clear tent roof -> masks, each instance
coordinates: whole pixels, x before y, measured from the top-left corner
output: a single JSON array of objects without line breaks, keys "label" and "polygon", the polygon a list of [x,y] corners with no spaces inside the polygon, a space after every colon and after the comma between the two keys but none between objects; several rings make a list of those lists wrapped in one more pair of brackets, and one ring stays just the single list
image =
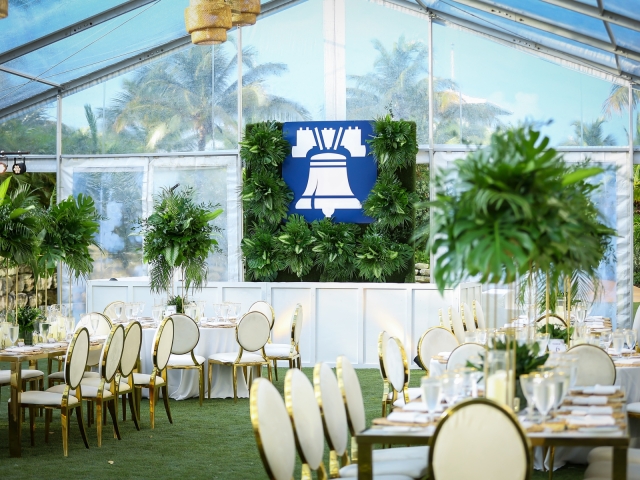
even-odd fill
[{"label": "clear tent roof", "polygon": [[[9,17],[0,21],[0,119],[51,100],[60,92],[68,93],[154,57],[189,44],[189,37],[184,29],[183,11],[189,0],[106,0],[88,2],[84,0],[9,0]],[[460,24],[470,29],[511,41],[517,45],[555,55],[559,58],[582,64],[628,81],[640,83],[640,0],[376,0],[383,3],[430,12],[441,21]],[[304,0],[263,0],[263,14],[269,14]]]}]

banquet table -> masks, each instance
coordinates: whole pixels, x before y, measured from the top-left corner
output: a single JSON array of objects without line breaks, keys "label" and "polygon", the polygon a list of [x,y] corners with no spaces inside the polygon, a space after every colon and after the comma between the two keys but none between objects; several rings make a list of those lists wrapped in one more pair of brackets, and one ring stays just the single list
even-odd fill
[{"label": "banquet table", "polygon": [[[206,373],[206,365],[209,356],[216,353],[237,352],[239,347],[236,341],[236,327],[204,327],[200,326],[200,339],[194,351],[195,355],[199,355],[205,357],[205,397],[208,390],[208,379]],[[168,369],[167,374],[169,397],[176,400],[181,400],[199,396],[199,379],[197,370],[176,370]],[[212,377],[211,398],[233,398],[232,367],[222,365],[212,364]],[[151,374],[153,367],[152,356],[153,344],[156,328],[144,328],[140,356],[142,373]],[[242,369],[238,369],[238,398],[248,398],[249,392],[243,374]],[[144,388],[142,396],[148,396],[148,391]],[[174,335],[179,335],[180,331],[176,331]]]}]

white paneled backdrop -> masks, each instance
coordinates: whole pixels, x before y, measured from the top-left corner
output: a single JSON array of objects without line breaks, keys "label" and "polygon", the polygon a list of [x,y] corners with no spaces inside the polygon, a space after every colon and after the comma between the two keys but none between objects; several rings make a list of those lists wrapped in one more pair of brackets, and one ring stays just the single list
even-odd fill
[{"label": "white paneled backdrop", "polygon": [[[254,301],[264,300],[272,304],[277,315],[273,333],[273,342],[288,343],[290,336],[289,327],[295,304],[300,303],[303,308],[303,323],[300,346],[303,366],[313,366],[316,362],[323,361],[333,365],[338,355],[346,355],[355,366],[362,368],[378,368],[377,339],[380,331],[385,330],[403,340],[409,355],[413,358],[418,340],[426,329],[439,324],[438,309],[452,305],[458,307],[461,302],[481,301],[481,283],[466,283],[455,289],[445,290],[443,297],[433,284],[320,283],[277,283],[213,282],[191,298],[207,301],[205,316],[213,315],[211,303],[229,301],[241,303],[243,314]],[[89,281],[87,287],[87,311],[102,311],[111,301],[144,301],[146,305],[143,315],[150,316],[153,299],[145,278],[130,278],[117,281],[97,280]]]}]

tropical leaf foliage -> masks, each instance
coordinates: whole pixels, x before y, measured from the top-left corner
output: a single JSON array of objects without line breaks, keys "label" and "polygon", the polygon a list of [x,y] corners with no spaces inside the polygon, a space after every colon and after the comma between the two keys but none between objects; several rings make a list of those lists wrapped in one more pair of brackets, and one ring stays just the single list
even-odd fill
[{"label": "tropical leaf foliage", "polygon": [[265,223],[272,226],[278,225],[287,215],[289,204],[293,198],[293,194],[282,178],[276,174],[268,171],[260,171],[253,173],[250,177],[246,178],[243,187],[242,197],[246,214],[258,223]]},{"label": "tropical leaf foliage", "polygon": [[394,174],[390,172],[383,172],[379,177],[370,194],[363,205],[365,214],[376,219],[378,224],[384,228],[394,228],[411,224],[413,221],[414,205],[418,200],[417,195],[406,190]]},{"label": "tropical leaf foliage", "polygon": [[373,123],[375,136],[369,141],[375,158],[382,172],[394,171],[411,165],[415,160],[418,150],[418,146],[415,131],[415,124],[405,121],[395,121],[391,113],[385,116],[377,118]]},{"label": "tropical leaf foliage", "polygon": [[409,259],[413,257],[413,249],[408,245],[392,241],[377,228],[371,225],[358,244],[356,252],[355,263],[361,276],[368,281],[384,282],[387,277],[404,268]]},{"label": "tropical leaf foliage", "polygon": [[299,278],[309,273],[314,263],[313,252],[312,248],[315,239],[312,235],[309,223],[300,215],[290,215],[281,230],[281,234],[277,236],[278,242],[275,247],[280,252],[280,257],[286,265],[288,270]]},{"label": "tropical leaf foliage", "polygon": [[273,281],[279,271],[285,267],[285,263],[282,259],[279,251],[276,247],[278,241],[274,232],[268,228],[260,226],[254,226],[253,230],[250,234],[245,236],[242,241],[241,247],[247,263],[247,273],[251,280],[262,281]]},{"label": "tropical leaf foliage", "polygon": [[0,255],[5,261],[9,261],[16,265],[27,264],[34,266],[39,241],[38,237],[39,225],[36,207],[38,200],[32,193],[28,185],[22,184],[8,193],[11,177],[7,177],[0,185]]},{"label": "tropical leaf foliage", "polygon": [[283,162],[290,148],[289,144],[284,138],[276,122],[271,122],[263,122],[255,124],[250,129],[246,129],[246,134],[244,141],[240,142],[240,154],[247,167],[254,172],[262,172],[265,168],[272,167],[276,167]]},{"label": "tropical leaf foliage", "polygon": [[176,270],[181,270],[187,292],[191,288],[198,290],[203,287],[207,279],[208,271],[207,258],[211,253],[220,252],[216,237],[222,230],[210,223],[223,212],[212,203],[196,203],[194,199],[194,190],[188,186],[179,190],[177,185],[169,189],[163,189],[153,200],[153,212],[147,219],[139,219],[135,230],[144,236],[143,259],[150,267],[150,275],[151,291],[157,293],[168,292],[171,287],[171,281]]},{"label": "tropical leaf foliage", "polygon": [[315,265],[322,271],[320,281],[347,281],[353,278],[356,272],[354,260],[356,247],[356,240],[358,233],[358,228],[355,224],[335,223],[329,217],[312,223],[312,232],[314,240],[313,252],[315,253]]}]

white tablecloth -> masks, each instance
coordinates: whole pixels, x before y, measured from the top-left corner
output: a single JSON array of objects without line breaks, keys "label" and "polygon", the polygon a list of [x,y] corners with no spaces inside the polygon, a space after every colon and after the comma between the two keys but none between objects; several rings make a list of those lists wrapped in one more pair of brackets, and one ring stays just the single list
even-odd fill
[{"label": "white tablecloth", "polygon": [[[208,357],[216,353],[237,352],[238,346],[235,336],[235,328],[200,328],[200,341],[195,349],[195,354],[205,357],[205,398],[207,398],[207,387],[208,381],[206,368]],[[199,396],[199,378],[198,371],[194,369],[188,370],[169,370],[167,375],[170,399],[181,400]],[[232,367],[217,365],[212,365],[212,379],[211,398],[233,398]],[[140,356],[142,373],[150,374],[153,368],[152,358],[153,340],[156,329],[143,329],[143,338]],[[238,368],[238,398],[247,398],[249,394],[242,370]],[[144,388],[143,395],[148,397],[148,391]],[[176,332],[177,336],[181,332]]]}]

